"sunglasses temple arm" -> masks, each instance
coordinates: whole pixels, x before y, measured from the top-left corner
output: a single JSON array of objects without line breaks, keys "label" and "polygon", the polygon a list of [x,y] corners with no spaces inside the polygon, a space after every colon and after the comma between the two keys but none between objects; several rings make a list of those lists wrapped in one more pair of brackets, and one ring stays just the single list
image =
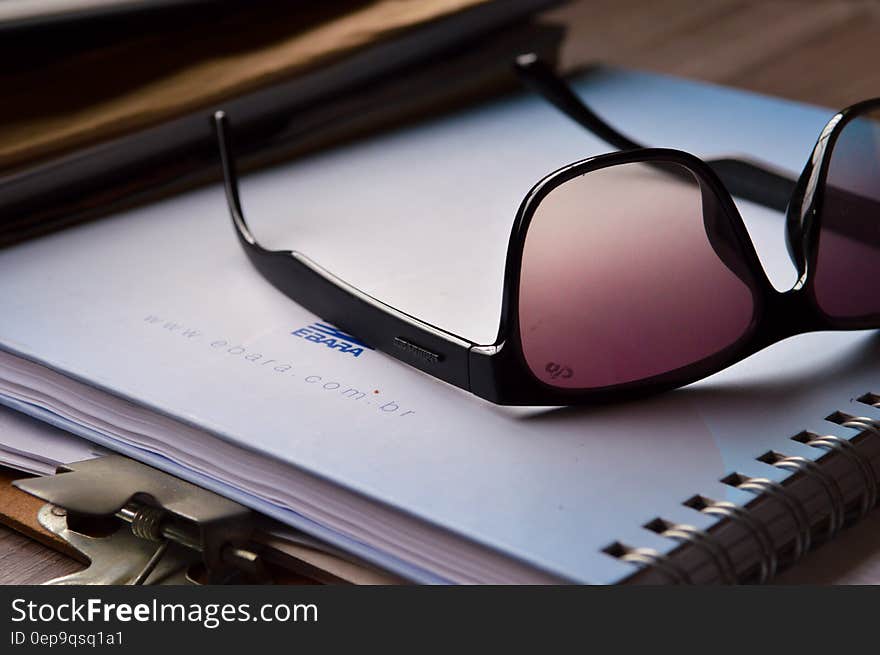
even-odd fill
[{"label": "sunglasses temple arm", "polygon": [[743,159],[723,158],[707,161],[708,165],[712,168],[732,195],[764,206],[780,212],[785,212],[794,193],[796,185],[796,180],[783,173],[770,170],[763,164],[749,162]]},{"label": "sunglasses temple arm", "polygon": [[[646,147],[620,132],[596,114],[575,94],[570,85],[534,53],[519,55],[514,62],[514,69],[523,83],[542,96],[570,118],[595,135],[621,151]],[[707,162],[720,178],[731,194],[779,211],[785,211],[795,186],[795,180],[767,169],[761,165],[738,159],[724,158]]]},{"label": "sunglasses temple arm", "polygon": [[542,60],[534,52],[518,56],[514,62],[514,68],[521,81],[530,88],[541,95],[563,113],[589,131],[620,150],[638,149],[644,146],[630,139],[614,128],[592,111],[574,92],[569,84],[559,76]]},{"label": "sunglasses temple arm", "polygon": [[220,155],[227,201],[234,228],[239,238],[245,246],[264,250],[257,241],[250,230],[245,220],[240,200],[237,170],[232,152],[231,130],[227,116],[224,111],[216,111],[213,116],[212,122],[217,140]]}]

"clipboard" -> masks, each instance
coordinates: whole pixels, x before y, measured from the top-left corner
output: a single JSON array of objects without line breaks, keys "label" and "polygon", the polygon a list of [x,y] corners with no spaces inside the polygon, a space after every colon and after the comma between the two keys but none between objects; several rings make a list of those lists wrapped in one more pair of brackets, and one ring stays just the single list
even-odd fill
[{"label": "clipboard", "polygon": [[307,536],[292,538],[287,529],[237,503],[141,463],[117,454],[62,466],[54,476],[17,478],[11,471],[0,469],[0,522],[85,565],[85,569],[50,581],[45,584],[315,584],[402,584],[406,581],[356,560]]}]

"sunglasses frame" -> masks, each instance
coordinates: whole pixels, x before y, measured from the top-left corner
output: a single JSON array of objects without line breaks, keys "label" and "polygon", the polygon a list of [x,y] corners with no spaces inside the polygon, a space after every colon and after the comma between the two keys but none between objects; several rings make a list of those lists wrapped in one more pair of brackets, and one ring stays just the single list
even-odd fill
[{"label": "sunglasses frame", "polygon": [[814,285],[822,223],[822,210],[825,197],[826,184],[835,145],[847,125],[854,120],[871,112],[880,111],[880,98],[872,98],[847,107],[833,116],[822,130],[809,159],[795,186],[786,214],[786,236],[788,251],[797,269],[799,284],[803,285],[817,312],[822,315],[837,329],[866,329],[880,326],[880,314],[856,319],[844,319],[825,315],[816,299]]},{"label": "sunglasses frame", "polygon": [[[499,405],[571,405],[616,402],[680,387],[711,375],[768,346],[793,335],[822,330],[880,327],[880,320],[846,324],[824,315],[814,297],[813,281],[820,229],[822,193],[834,144],[844,126],[867,108],[880,107],[880,99],[865,101],[837,113],[823,130],[797,183],[739,160],[704,161],[684,151],[661,148],[643,148],[623,137],[582,105],[562,81],[554,77],[535,60],[525,62],[546,98],[594,132],[596,123],[606,130],[609,143],[633,148],[587,158],[549,173],[532,188],[519,207],[509,239],[504,275],[502,307],[498,336],[492,345],[480,345],[412,316],[357,289],[297,251],[270,251],[259,244],[247,225],[241,205],[228,119],[221,110],[214,114],[213,123],[217,134],[228,204],[235,231],[251,263],[277,289],[308,310],[377,349],[417,369]],[[739,275],[746,276],[755,303],[751,325],[735,343],[703,360],[656,376],[601,388],[569,389],[552,386],[538,379],[526,362],[520,337],[519,288],[526,234],[541,200],[560,185],[596,170],[627,163],[670,164],[682,166],[696,176],[705,199],[715,199],[721,217],[711,228],[722,234],[719,238],[737,249]],[[795,189],[788,206],[786,221],[788,247],[798,269],[798,282],[793,289],[780,293],[769,282],[728,187],[743,191],[740,195],[780,209],[780,192]],[[762,201],[761,184],[772,190]],[[557,101],[564,95],[565,107]]]}]

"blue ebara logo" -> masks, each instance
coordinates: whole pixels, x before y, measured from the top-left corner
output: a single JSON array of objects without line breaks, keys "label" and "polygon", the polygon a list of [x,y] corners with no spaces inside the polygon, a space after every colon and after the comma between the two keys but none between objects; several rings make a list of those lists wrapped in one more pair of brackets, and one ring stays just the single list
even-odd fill
[{"label": "blue ebara logo", "polygon": [[341,331],[330,325],[316,322],[308,326],[297,329],[290,334],[304,339],[359,358],[365,349],[374,350],[371,347],[354,337]]}]

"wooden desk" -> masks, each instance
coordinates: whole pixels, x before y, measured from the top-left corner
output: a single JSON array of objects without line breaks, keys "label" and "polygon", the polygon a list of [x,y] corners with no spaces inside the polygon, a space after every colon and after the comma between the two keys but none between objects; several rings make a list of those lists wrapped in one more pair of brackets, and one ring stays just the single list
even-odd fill
[{"label": "wooden desk", "polygon": [[[804,2],[800,0],[709,0],[591,0],[573,3],[547,13],[548,20],[563,21],[570,27],[563,53],[563,65],[569,67],[586,62],[597,61],[709,81],[839,109],[863,98],[880,96],[880,67],[875,66],[880,54],[880,5],[857,0],[827,0],[823,2]],[[844,533],[836,541],[808,555],[799,565],[777,578],[779,583],[880,583],[880,510]],[[39,582],[74,571],[80,565],[0,526],[0,584]]]},{"label": "wooden desk", "polygon": [[78,562],[20,534],[0,524],[0,584],[38,584],[73,572],[82,568]]},{"label": "wooden desk", "polygon": [[591,0],[568,4],[548,14],[563,21],[570,27],[563,54],[563,64],[596,61],[708,81],[839,109],[863,99],[880,96],[880,71],[876,65],[880,49],[880,3],[857,0],[824,0],[820,2],[789,0]]}]

